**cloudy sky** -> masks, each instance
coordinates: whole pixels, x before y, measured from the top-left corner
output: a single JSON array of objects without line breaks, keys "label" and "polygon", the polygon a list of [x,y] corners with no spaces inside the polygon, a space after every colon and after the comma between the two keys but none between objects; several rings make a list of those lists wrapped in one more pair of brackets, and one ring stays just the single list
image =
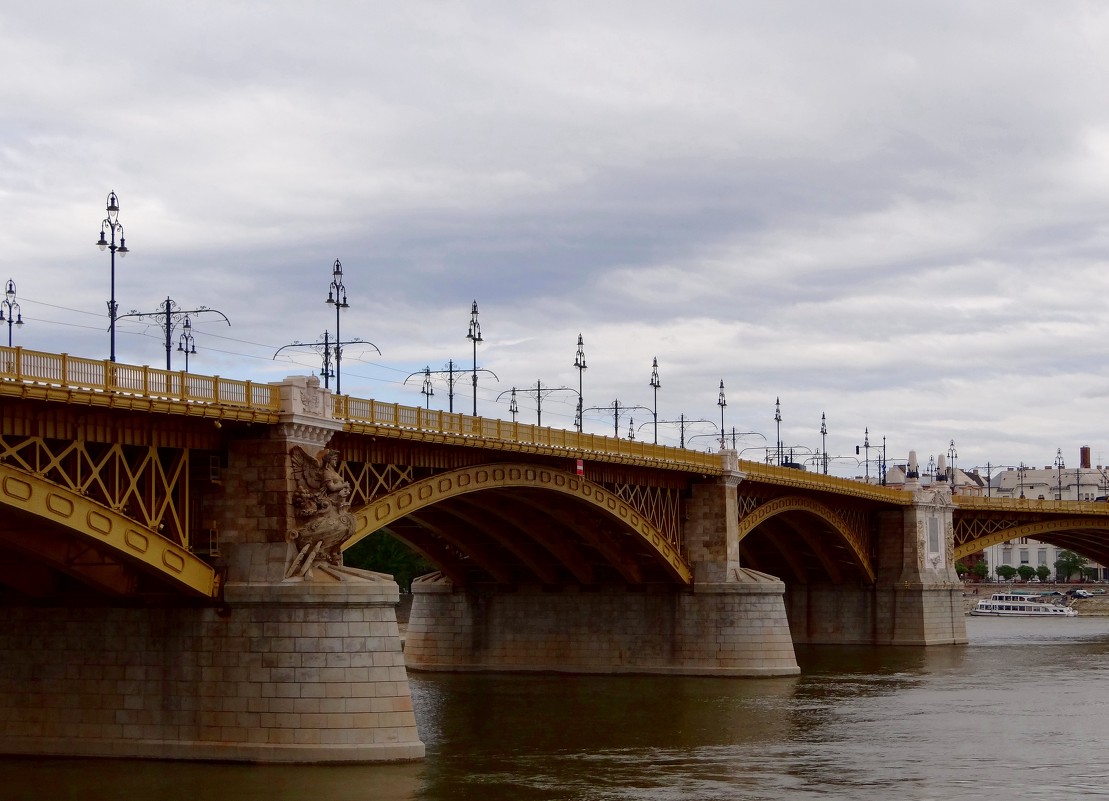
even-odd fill
[{"label": "cloudy sky", "polygon": [[[712,448],[725,384],[724,424],[749,459],[776,442],[775,400],[781,400],[781,440],[798,458],[821,447],[821,414],[837,475],[863,474],[853,454],[865,431],[897,461],[916,448],[923,462],[956,444],[958,467],[1052,463],[1059,448],[1072,468],[1085,444],[1098,464],[1109,462],[1109,270],[1109,6],[1099,2],[868,2],[248,3],[64,3],[45,1],[0,10],[0,269],[16,282],[24,321],[15,345],[106,359],[110,257],[96,248],[109,190],[118,196],[130,255],[115,266],[120,312],[152,312],[169,296],[182,309],[219,309],[195,319],[194,372],[270,381],[319,369],[320,357],[308,348],[277,349],[335,334],[335,312],[325,304],[334,259],[342,260],[348,299],[340,334],[377,345],[345,349],[341,389],[354,395],[423,406],[419,371],[474,367],[468,327],[473,300],[480,308],[478,413],[508,419],[508,391],[517,387],[521,421],[535,422],[536,382],[542,382],[542,423],[571,428],[576,395],[544,389],[578,386],[574,356],[579,332],[585,343],[584,401],[587,430],[612,433],[617,399],[620,433],[652,440],[651,360],[658,357],[660,420],[705,419],[685,430],[695,448]],[[160,320],[128,318],[117,327],[119,361],[165,366]],[[468,374],[456,384],[455,411],[472,410]],[[432,408],[448,408],[447,377],[436,375]],[[659,442],[677,444],[680,426],[663,422]]]}]

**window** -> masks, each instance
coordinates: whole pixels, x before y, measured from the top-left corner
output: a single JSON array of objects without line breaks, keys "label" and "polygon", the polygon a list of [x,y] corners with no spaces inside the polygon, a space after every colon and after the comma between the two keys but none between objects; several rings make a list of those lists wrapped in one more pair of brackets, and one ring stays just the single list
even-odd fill
[{"label": "window", "polygon": [[1047,559],[1047,550],[1044,548],[1040,548],[1037,553],[1037,564],[1045,566],[1048,564]]},{"label": "window", "polygon": [[1019,550],[1020,562],[1021,565],[1027,565],[1029,562],[1029,551],[1026,547]]}]

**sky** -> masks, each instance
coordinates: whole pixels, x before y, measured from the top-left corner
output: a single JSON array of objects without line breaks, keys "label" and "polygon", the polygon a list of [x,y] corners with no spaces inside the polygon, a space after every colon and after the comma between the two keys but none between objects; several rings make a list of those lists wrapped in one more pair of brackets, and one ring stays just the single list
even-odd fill
[{"label": "sky", "polygon": [[[1079,447],[1090,446],[1095,464],[1109,464],[1109,314],[1109,6],[1101,2],[652,2],[324,2],[69,3],[47,0],[0,9],[0,280],[14,280],[24,325],[13,330],[14,345],[99,359],[109,356],[110,254],[97,249],[108,192],[116,192],[129,254],[114,267],[119,314],[144,313],[117,321],[117,360],[165,367],[163,317],[151,316],[167,298],[192,315],[191,372],[264,381],[320,371],[321,356],[305,344],[335,337],[335,309],[324,302],[339,258],[348,302],[339,327],[344,347],[340,385],[345,394],[447,410],[449,369],[457,369],[453,409],[472,412],[474,345],[467,337],[474,301],[479,308],[477,413],[507,419],[514,387],[521,421],[553,426],[572,429],[580,377],[587,430],[652,441],[677,445],[683,429],[689,448],[716,449],[720,422],[743,458],[761,460],[780,443],[801,463],[826,447],[835,475],[876,474],[854,454],[866,437],[894,462],[955,452],[959,469],[1078,462]],[[171,330],[173,369],[183,369],[180,321]],[[421,395],[425,366],[432,371],[434,396]],[[588,368],[573,368],[580,333]],[[649,386],[656,358],[660,388]]]}]

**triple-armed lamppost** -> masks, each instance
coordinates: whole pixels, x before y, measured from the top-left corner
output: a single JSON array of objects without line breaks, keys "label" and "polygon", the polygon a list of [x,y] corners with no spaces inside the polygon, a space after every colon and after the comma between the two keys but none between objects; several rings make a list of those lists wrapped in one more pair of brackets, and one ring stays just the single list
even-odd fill
[{"label": "triple-armed lamppost", "polygon": [[22,319],[20,306],[16,298],[16,286],[13,280],[9,278],[3,300],[0,300],[0,322],[7,322],[9,335],[8,348],[12,347],[12,329],[13,325],[20,327],[24,324]]},{"label": "triple-armed lamppost", "polygon": [[[340,326],[340,311],[349,307],[345,286],[343,282],[343,266],[337,257],[332,266],[332,279],[330,284],[326,304],[334,306],[336,315],[336,335],[334,347],[335,378],[336,384],[335,395],[341,394],[341,367],[342,345]],[[325,389],[327,386],[327,369],[325,356]]]},{"label": "triple-armed lamppost", "polygon": [[476,357],[477,349],[477,345],[483,341],[480,325],[478,318],[479,313],[478,309],[478,305],[475,298],[472,305],[471,316],[467,337],[471,340],[473,345],[473,366],[472,377],[473,399],[473,416],[477,417],[477,388],[478,380],[477,375],[478,371]]},{"label": "triple-armed lamppost", "polygon": [[724,410],[727,405],[726,400],[723,380],[721,378],[719,386],[719,391],[717,403],[720,409],[720,437],[719,442],[722,451],[726,446],[724,422]]},{"label": "triple-armed lamppost", "polygon": [[822,412],[820,432],[822,438],[823,468],[824,475],[828,475],[828,456],[826,444],[827,429],[825,413]]},{"label": "triple-armed lamppost", "polygon": [[658,423],[657,400],[658,390],[661,386],[660,378],[658,372],[657,356],[653,358],[652,372],[649,384],[653,391],[653,408],[652,412],[654,425],[654,444],[658,445]]},{"label": "triple-armed lamppost", "polygon": [[579,433],[583,432],[583,372],[587,367],[582,334],[579,333],[577,344],[577,349],[573,366],[578,371],[579,377],[578,398],[576,418],[576,426]]},{"label": "triple-armed lamppost", "polygon": [[[106,249],[110,250],[111,256],[111,295],[108,303],[110,339],[110,361],[115,362],[116,358],[115,338],[118,307],[115,297],[115,258],[117,251],[122,259],[129,251],[125,244],[123,225],[118,221],[119,211],[119,205],[117,196],[114,191],[109,193],[106,204],[107,215],[103,221],[99,239],[97,243],[102,252]],[[115,244],[117,232],[119,236],[119,245]]]}]

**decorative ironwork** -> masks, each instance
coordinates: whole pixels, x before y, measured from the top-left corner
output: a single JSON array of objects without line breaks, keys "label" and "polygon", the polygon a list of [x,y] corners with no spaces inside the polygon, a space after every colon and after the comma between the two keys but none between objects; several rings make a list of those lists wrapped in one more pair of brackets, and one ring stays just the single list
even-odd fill
[{"label": "decorative ironwork", "polygon": [[677,548],[681,548],[681,497],[678,489],[646,486],[631,484],[616,484],[611,488],[618,497],[636,510],[654,525],[663,535],[666,541]]},{"label": "decorative ironwork", "polygon": [[415,468],[409,465],[356,463],[344,462],[341,468],[341,473],[350,486],[351,506],[356,507],[367,504],[377,499],[411,483],[416,480]]},{"label": "decorative ironwork", "polygon": [[75,441],[50,440],[40,437],[0,436],[0,461],[69,489],[133,520],[170,541],[187,548],[189,543],[188,449]]}]

